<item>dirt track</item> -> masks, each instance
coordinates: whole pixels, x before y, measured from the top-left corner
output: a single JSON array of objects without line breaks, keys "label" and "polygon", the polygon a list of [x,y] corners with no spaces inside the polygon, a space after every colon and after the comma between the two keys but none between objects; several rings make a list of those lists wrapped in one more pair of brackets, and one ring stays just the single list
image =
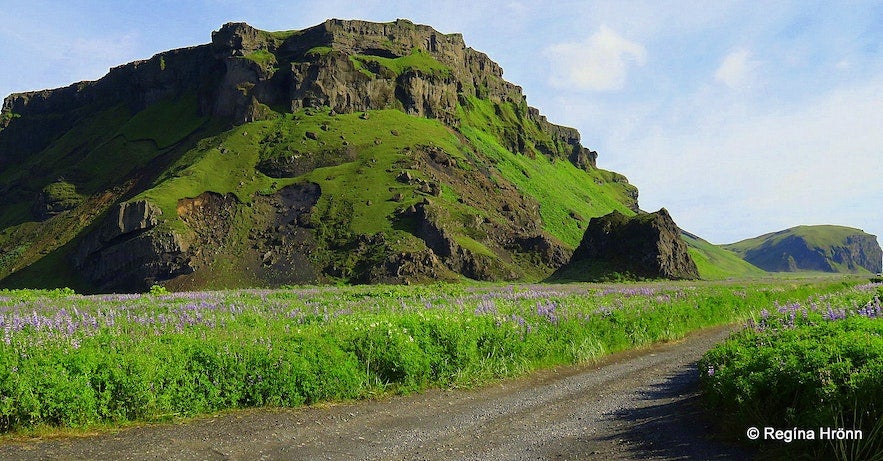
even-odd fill
[{"label": "dirt track", "polygon": [[707,348],[726,337],[730,329],[719,328],[700,332],[678,342],[614,356],[596,366],[570,367],[536,373],[525,378],[500,382],[475,390],[433,390],[417,395],[322,407],[276,410],[249,410],[198,419],[187,423],[140,427],[94,437],[8,443],[0,447],[1,460],[35,459],[44,460],[259,460],[343,460],[362,459],[403,460],[434,459],[515,460],[535,459],[602,460],[644,459],[679,460],[750,459],[751,454],[707,437],[708,423],[700,410],[697,396],[695,362]]}]

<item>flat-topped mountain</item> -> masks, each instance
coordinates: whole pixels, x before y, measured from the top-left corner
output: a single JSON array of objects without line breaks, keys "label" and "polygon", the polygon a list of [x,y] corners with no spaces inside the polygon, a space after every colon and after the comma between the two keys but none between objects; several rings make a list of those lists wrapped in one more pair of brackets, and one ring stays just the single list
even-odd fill
[{"label": "flat-topped mountain", "polygon": [[767,271],[778,272],[812,271],[856,273],[865,272],[879,273],[883,268],[883,252],[875,236],[854,228],[828,225],[818,226],[799,226],[723,246],[739,255],[746,261]]},{"label": "flat-topped mountain", "polygon": [[551,123],[528,104],[521,88],[504,80],[502,69],[486,55],[467,47],[459,34],[446,34],[402,19],[389,23],[331,20],[305,30],[268,32],[234,22],[213,33],[210,44],[160,53],[149,59],[116,67],[100,80],[57,89],[10,95],[4,100],[0,124],[0,284],[7,286],[71,286],[83,291],[142,290],[157,282],[174,289],[267,286],[310,282],[405,282],[465,277],[483,280],[540,280],[568,261],[590,219],[616,210],[630,216],[637,211],[637,191],[622,175],[596,168],[596,153],[582,145],[578,131]]}]

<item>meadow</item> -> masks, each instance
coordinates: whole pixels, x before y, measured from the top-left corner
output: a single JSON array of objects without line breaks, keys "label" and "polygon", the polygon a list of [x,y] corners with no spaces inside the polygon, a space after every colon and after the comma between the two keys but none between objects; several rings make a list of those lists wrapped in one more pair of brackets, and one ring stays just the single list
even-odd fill
[{"label": "meadow", "polygon": [[[802,439],[770,441],[762,435],[756,443],[759,448],[793,459],[877,460],[883,459],[883,292],[883,283],[871,282],[835,293],[819,294],[801,302],[777,303],[760,311],[747,322],[746,328],[705,354],[699,365],[700,378],[708,404],[715,413],[733,415],[725,430],[731,437],[744,439],[748,427],[804,430],[789,432],[793,436],[800,435]],[[823,436],[822,428],[844,429],[834,437]],[[856,430],[861,432],[861,441],[854,436]]]},{"label": "meadow", "polygon": [[170,293],[158,287],[145,294],[79,295],[68,289],[0,291],[0,433],[22,433],[49,428],[112,426],[138,421],[154,421],[243,407],[294,406],[418,391],[432,386],[455,387],[470,386],[544,367],[591,362],[611,352],[679,338],[702,327],[743,321],[776,304],[785,305],[817,296],[839,296],[859,282],[840,279],[757,282],[682,282],[613,284],[524,285],[446,284],[406,286],[293,287],[284,289]]}]

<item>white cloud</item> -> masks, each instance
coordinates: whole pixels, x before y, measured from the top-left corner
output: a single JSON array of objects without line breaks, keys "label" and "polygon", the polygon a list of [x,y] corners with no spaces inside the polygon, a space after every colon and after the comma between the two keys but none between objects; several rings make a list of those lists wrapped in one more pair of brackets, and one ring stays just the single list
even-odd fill
[{"label": "white cloud", "polygon": [[545,48],[544,55],[550,60],[551,72],[549,83],[556,87],[595,91],[611,91],[623,88],[630,64],[643,65],[646,60],[646,49],[642,45],[626,39],[609,27],[602,25],[596,32],[582,42],[559,43]]},{"label": "white cloud", "polygon": [[860,228],[882,237],[883,210],[878,206],[883,194],[883,181],[878,177],[883,170],[883,116],[879,109],[879,95],[883,93],[883,79],[830,91],[792,107],[743,109],[728,107],[707,99],[702,123],[676,126],[659,123],[647,129],[643,136],[621,140],[611,150],[623,155],[616,170],[626,175],[641,190],[641,207],[649,210],[666,206],[684,228],[717,243],[726,243],[801,224],[836,224]]},{"label": "white cloud", "polygon": [[760,65],[759,61],[753,60],[750,51],[741,48],[733,51],[728,54],[717,69],[714,76],[716,81],[720,82],[733,89],[741,89],[750,86],[754,79],[755,71]]}]

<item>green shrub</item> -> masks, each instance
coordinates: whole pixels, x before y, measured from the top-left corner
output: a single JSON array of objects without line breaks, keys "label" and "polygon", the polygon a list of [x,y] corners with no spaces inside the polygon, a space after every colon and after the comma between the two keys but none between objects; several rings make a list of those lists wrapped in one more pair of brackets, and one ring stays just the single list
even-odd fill
[{"label": "green shrub", "polygon": [[699,363],[700,378],[707,403],[715,413],[733,415],[729,430],[739,435],[749,427],[797,428],[814,430],[818,439],[822,427],[862,430],[862,441],[808,441],[794,444],[809,458],[864,459],[883,459],[883,376],[883,310],[876,287],[867,285],[835,297],[814,298],[804,304],[796,303],[774,306],[749,323],[749,327],[708,352]]}]

